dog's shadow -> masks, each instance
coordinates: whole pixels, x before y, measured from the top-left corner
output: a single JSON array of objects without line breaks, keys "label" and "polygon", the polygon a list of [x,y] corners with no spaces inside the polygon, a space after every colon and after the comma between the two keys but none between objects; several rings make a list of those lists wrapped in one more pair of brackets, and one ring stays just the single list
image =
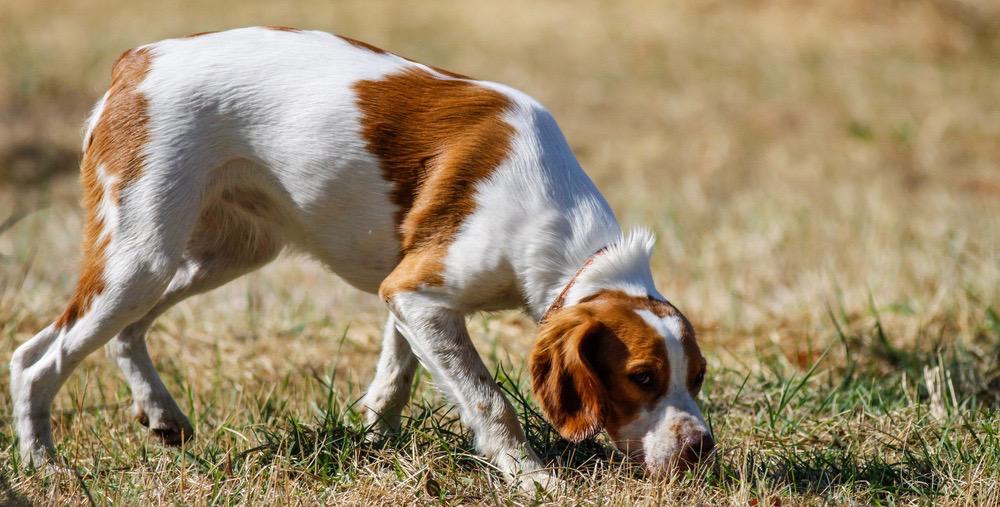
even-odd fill
[{"label": "dog's shadow", "polygon": [[[362,422],[362,415],[356,411],[356,404],[343,404],[332,391],[319,419],[309,422],[287,419],[285,425],[258,430],[263,445],[255,449],[255,460],[289,459],[297,469],[336,481],[353,479],[363,470],[384,467],[388,469],[398,468],[398,456],[402,453],[443,458],[449,468],[475,473],[496,472],[492,465],[477,454],[472,433],[460,422],[456,409],[449,403],[436,397],[416,399],[402,419],[400,431],[389,436],[379,436]],[[501,369],[496,372],[496,380],[516,410],[529,443],[545,464],[561,475],[593,476],[599,469],[613,467],[641,477],[643,468],[627,462],[623,456],[597,437],[574,444],[561,438],[530,400],[525,387]]]},{"label": "dog's shadow", "polygon": [[[334,481],[351,481],[372,470],[394,471],[401,479],[411,458],[424,464],[433,462],[452,471],[469,472],[460,474],[440,473],[441,482],[456,481],[454,485],[440,484],[448,491],[462,491],[461,481],[497,471],[476,452],[472,433],[461,424],[455,408],[449,402],[431,397],[419,397],[404,417],[400,432],[387,437],[373,438],[374,432],[362,423],[362,418],[353,405],[340,402],[332,390],[320,419],[309,423],[288,419],[288,424],[263,430],[258,460],[287,459],[299,470]],[[692,471],[678,485],[695,484],[726,491],[750,486],[753,490],[772,491],[776,488],[824,496],[839,488],[863,488],[877,498],[888,498],[903,494],[936,494],[944,484],[930,456],[901,447],[896,448],[901,459],[860,452],[851,448],[809,447],[748,450],[723,446],[714,459]],[[496,374],[497,382],[513,405],[530,444],[545,464],[555,470],[562,479],[581,478],[584,482],[611,472],[617,478],[649,479],[642,465],[630,462],[601,436],[578,443],[565,441],[544,418],[528,395],[528,389],[501,369]],[[726,442],[725,435],[719,435],[719,442]]]},{"label": "dog's shadow", "polygon": [[0,470],[0,506],[7,507],[28,507],[32,505],[29,499],[13,488],[8,480],[4,471]]}]

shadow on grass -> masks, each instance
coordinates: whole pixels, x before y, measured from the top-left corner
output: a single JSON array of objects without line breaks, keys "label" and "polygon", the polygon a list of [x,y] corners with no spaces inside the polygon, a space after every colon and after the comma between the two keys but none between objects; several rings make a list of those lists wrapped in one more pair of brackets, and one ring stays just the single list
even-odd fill
[{"label": "shadow on grass", "polygon": [[745,379],[736,396],[708,401],[707,414],[736,413],[758,423],[754,433],[764,445],[720,458],[714,470],[704,475],[705,481],[723,488],[749,483],[756,489],[786,488],[791,492],[826,496],[841,488],[868,495],[879,503],[905,497],[931,498],[955,491],[956,481],[985,470],[1000,470],[1000,434],[997,430],[1000,398],[1000,316],[988,305],[983,312],[983,320],[969,343],[957,341],[949,328],[938,330],[939,335],[903,347],[887,332],[872,302],[872,320],[842,318],[844,325],[830,313],[845,359],[829,365],[825,351],[812,366],[792,368],[777,355],[762,359],[762,372],[750,374],[730,370],[723,372],[723,381]]},{"label": "shadow on grass", "polygon": [[[1000,341],[1000,313],[990,305],[984,305],[981,322],[971,330],[971,338],[967,344],[955,341],[959,332],[950,321],[925,324],[918,342],[906,347],[900,347],[897,340],[885,326],[881,317],[882,312],[908,313],[913,311],[904,305],[888,305],[880,310],[870,298],[868,315],[849,315],[842,310],[837,316],[831,308],[828,313],[845,355],[844,382],[859,378],[872,378],[884,383],[885,379],[898,379],[902,373],[913,379],[920,379],[936,368],[942,380],[947,381],[949,393],[957,399],[969,400],[982,407],[1000,407]],[[919,395],[924,399],[931,397],[925,386],[919,386]],[[968,294],[974,301],[980,298]]]},{"label": "shadow on grass", "polygon": [[[412,450],[419,454],[443,456],[454,469],[471,472],[486,472],[492,466],[476,453],[472,434],[461,423],[455,410],[447,403],[424,400],[412,408],[409,416],[404,416],[400,432],[386,438],[374,439],[371,430],[362,423],[362,416],[350,406],[342,403],[330,392],[322,418],[312,423],[305,423],[293,418],[286,418],[284,427],[260,430],[258,435],[265,444],[260,460],[268,461],[283,456],[318,477],[336,482],[354,479],[359,471],[368,470],[372,464],[392,467],[395,458],[387,459],[387,451]],[[529,441],[543,461],[554,467],[585,471],[604,465],[615,456],[613,450],[593,439],[575,445],[562,439],[529,401],[516,381],[500,369],[496,379],[514,405]]]},{"label": "shadow on grass", "polygon": [[7,507],[27,507],[31,505],[31,502],[25,497],[12,488],[6,477],[6,472],[0,470],[0,505]]},{"label": "shadow on grass", "polygon": [[[847,490],[879,503],[904,497],[935,498],[954,488],[953,480],[981,467],[1000,469],[1000,432],[996,432],[996,362],[987,359],[989,351],[1000,350],[1000,318],[989,308],[980,351],[952,344],[949,348],[903,350],[894,346],[877,320],[875,329],[848,334],[837,328],[847,356],[846,363],[824,365],[822,377],[816,368],[825,355],[805,374],[770,361],[735,393],[711,393],[703,403],[708,416],[746,417],[754,421],[753,440],[760,449],[725,449],[726,428],[712,428],[724,449],[713,467],[704,467],[688,476],[688,484],[703,483],[727,492],[749,487],[761,492],[777,490],[828,497]],[[400,480],[407,479],[398,457],[400,451],[444,458],[452,470],[481,474],[492,468],[477,455],[471,434],[461,425],[454,409],[447,403],[422,400],[404,420],[400,434],[369,443],[370,433],[351,404],[344,403],[329,386],[325,406],[316,420],[307,422],[285,417],[286,424],[259,430],[261,461],[287,460],[297,469],[330,482],[348,482],[373,469],[394,471]],[[563,469],[562,477],[601,475],[611,463],[621,464],[621,455],[597,438],[574,445],[562,439],[535,407],[519,377],[499,369],[494,377],[514,406],[530,444],[547,465]],[[947,382],[946,412],[931,416],[931,395],[921,381],[931,371]],[[885,433],[881,426],[851,421],[866,420],[869,414],[895,428],[910,426],[906,436]],[[720,370],[717,381],[729,385],[746,374]],[[613,467],[638,479],[643,475],[642,466]],[[846,432],[841,438],[829,430],[838,425]],[[817,435],[834,440],[819,442]],[[894,414],[903,414],[897,426]]]},{"label": "shadow on grass", "polygon": [[881,501],[902,497],[934,497],[940,494],[943,482],[931,459],[910,453],[901,461],[890,461],[880,456],[863,456],[849,450],[814,449],[806,450],[797,450],[781,453],[765,452],[749,452],[738,461],[722,459],[716,469],[705,477],[708,484],[728,489],[735,489],[748,483],[754,490],[767,491],[786,488],[792,493],[828,496],[836,489],[845,487],[856,494],[864,492]]},{"label": "shadow on grass", "polygon": [[[279,429],[260,431],[259,436],[264,442],[261,459],[264,463],[277,459],[286,459],[302,471],[330,482],[348,482],[374,468],[394,469],[394,450],[412,450],[418,454],[444,456],[453,470],[484,474],[491,466],[476,454],[471,433],[463,427],[455,413],[448,405],[423,402],[404,421],[400,433],[389,438],[373,442],[366,441],[369,431],[354,410],[332,398],[322,419],[309,424],[289,417]],[[879,456],[861,455],[849,449],[827,448],[780,448],[736,456],[723,454],[712,467],[694,473],[688,478],[727,490],[738,489],[749,481],[754,489],[769,490],[787,488],[794,493],[808,493],[824,496],[839,486],[866,491],[875,498],[886,499],[903,496],[937,496],[942,485],[933,458],[896,446],[888,438],[884,446],[903,458],[893,462]],[[499,384],[514,404],[531,445],[545,462],[552,466],[572,471],[572,475],[588,476],[612,462],[620,463],[621,455],[594,438],[575,445],[562,439],[540,414],[517,383],[501,370],[497,375]],[[637,478],[643,477],[643,467],[636,465],[619,469]],[[395,471],[401,480],[407,478],[397,467]]]},{"label": "shadow on grass", "polygon": [[[266,449],[260,460],[286,459],[305,472],[330,482],[350,482],[373,467],[394,470],[400,480],[407,478],[395,465],[394,450],[411,450],[417,454],[445,456],[451,469],[475,474],[487,472],[491,466],[477,456],[471,435],[460,423],[453,410],[443,404],[433,405],[426,402],[405,418],[401,432],[390,438],[374,442],[365,441],[369,431],[360,422],[360,416],[345,406],[335,405],[322,419],[311,424],[288,418],[285,427],[260,432]],[[906,496],[933,497],[940,493],[942,482],[933,457],[893,446],[891,441],[884,444],[902,458],[895,461],[879,456],[861,455],[849,449],[823,448],[780,448],[737,456],[722,454],[714,467],[694,473],[689,479],[726,490],[740,489],[749,481],[754,490],[769,491],[786,488],[793,493],[826,496],[839,487],[866,492],[874,498],[885,500]],[[552,466],[573,471],[560,473],[565,479],[572,475],[588,476],[600,469],[607,469],[609,462],[620,462],[621,456],[598,440],[591,439],[575,445],[562,439],[527,400],[522,391],[500,380],[517,410],[531,445],[545,462]],[[643,468],[637,465],[621,469],[635,478],[643,477]]]}]

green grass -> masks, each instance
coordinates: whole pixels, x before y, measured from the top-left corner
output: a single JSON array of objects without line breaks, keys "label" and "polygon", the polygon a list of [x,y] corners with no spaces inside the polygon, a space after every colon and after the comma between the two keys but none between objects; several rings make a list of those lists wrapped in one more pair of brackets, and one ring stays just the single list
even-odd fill
[{"label": "green grass", "polygon": [[[779,498],[878,505],[949,500],[984,504],[997,501],[996,490],[982,489],[979,496],[963,497],[963,483],[978,476],[987,481],[1000,481],[1000,413],[997,409],[998,357],[1000,338],[995,309],[987,308],[978,341],[993,348],[973,349],[928,345],[922,349],[885,349],[892,337],[876,317],[866,323],[832,322],[844,362],[831,347],[806,368],[791,364],[776,350],[751,371],[729,368],[712,370],[704,389],[703,408],[721,447],[714,463],[676,478],[673,491],[695,490],[694,498],[747,494],[752,498]],[[209,504],[239,504],[268,493],[252,480],[231,489],[232,479],[266,469],[286,469],[289,480],[306,481],[325,491],[349,490],[371,476],[391,477],[403,483],[420,483],[422,498],[448,504],[508,501],[508,492],[490,496],[501,490],[502,478],[474,450],[470,433],[460,425],[454,408],[417,380],[413,404],[399,434],[374,441],[355,408],[357,386],[339,389],[336,370],[311,375],[316,394],[307,413],[288,409],[296,402],[265,392],[248,404],[253,407],[241,424],[228,423],[212,392],[185,404],[199,428],[216,428],[197,449],[170,450],[147,444],[130,450],[109,439],[101,439],[97,458],[76,467],[77,498],[104,505],[101,499],[128,498],[142,494],[130,473],[151,466],[189,473],[213,488],[203,499]],[[572,484],[584,488],[608,469],[615,470],[615,481],[644,480],[643,468],[626,462],[600,437],[574,446],[559,438],[533,405],[522,373],[500,365],[495,376],[516,407],[533,447]],[[117,400],[73,400],[76,409],[58,415],[66,425],[78,417],[92,421],[97,435],[123,415]],[[14,439],[6,425],[0,435],[0,448],[9,459],[0,463],[0,477],[27,476],[46,483],[65,480],[23,470],[14,450]],[[559,499],[540,491],[534,501]],[[0,484],[10,499],[18,498],[8,485]],[[183,377],[173,376],[178,386],[186,385]],[[940,386],[942,399],[931,393]],[[240,435],[238,446],[228,436]],[[603,503],[594,497],[586,503]]]},{"label": "green grass", "polygon": [[[389,0],[296,1],[98,0],[79,2],[0,1],[0,387],[0,504],[315,505],[507,504],[616,505],[851,505],[890,504],[1000,505],[997,431],[1000,396],[1000,134],[999,2],[987,0],[784,0],[665,2],[634,0],[400,2]],[[558,438],[528,400],[524,371],[535,328],[522,314],[502,313],[469,318],[472,340],[512,397],[533,445],[571,486],[565,491],[535,499],[511,490],[474,451],[454,409],[421,376],[401,435],[371,444],[352,406],[373,374],[385,310],[377,298],[354,291],[313,261],[286,255],[259,272],[181,304],[158,320],[149,337],[150,352],[168,388],[195,425],[196,438],[183,449],[162,448],[129,416],[130,394],[111,360],[95,353],[71,377],[55,401],[53,422],[58,449],[77,474],[47,474],[22,468],[11,435],[7,364],[12,351],[62,312],[75,282],[81,224],[77,170],[81,122],[108,85],[111,64],[127,48],[167,37],[254,24],[298,26],[346,34],[430,64],[514,86],[537,98],[553,112],[582,164],[626,226],[648,224],[659,236],[651,269],[659,289],[693,321],[710,370],[702,402],[721,449],[716,463],[680,478],[651,479],[608,447],[603,437],[574,446]]]}]

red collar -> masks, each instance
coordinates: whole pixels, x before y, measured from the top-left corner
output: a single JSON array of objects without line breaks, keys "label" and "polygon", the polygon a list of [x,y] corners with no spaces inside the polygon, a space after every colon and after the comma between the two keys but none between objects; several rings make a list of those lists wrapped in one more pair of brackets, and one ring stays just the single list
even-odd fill
[{"label": "red collar", "polygon": [[578,278],[586,268],[593,264],[597,257],[602,256],[609,248],[605,246],[590,256],[581,266],[568,282],[561,292],[550,305],[538,323],[540,325],[546,322],[550,315],[564,306],[566,297],[569,291],[573,286]]}]

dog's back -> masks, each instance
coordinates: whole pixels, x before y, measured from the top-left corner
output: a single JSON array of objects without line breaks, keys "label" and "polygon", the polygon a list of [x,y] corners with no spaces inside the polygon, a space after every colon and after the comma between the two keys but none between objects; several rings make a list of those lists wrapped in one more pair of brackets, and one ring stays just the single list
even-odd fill
[{"label": "dog's back", "polygon": [[[475,200],[478,186],[506,170],[514,193],[531,202],[530,188],[544,195],[548,185],[576,198],[582,189],[595,198],[601,213],[610,212],[577,165],[550,115],[535,101],[513,89],[426,66],[354,40],[320,32],[261,27],[235,30],[162,41],[127,52],[115,66],[114,85],[96,109],[88,135],[84,181],[91,199],[87,209],[108,209],[125,204],[149,208],[151,204],[128,194],[176,192],[160,212],[194,223],[195,243],[241,256],[266,257],[286,243],[317,256],[351,284],[374,293],[406,254],[434,250],[421,258],[422,273],[410,273],[396,283],[406,286],[442,276],[443,264],[427,274],[427,257],[442,258],[462,223],[481,205]],[[489,221],[520,220],[573,204],[569,202],[503,217],[504,207],[494,209]],[[90,251],[98,254],[100,237],[111,236],[112,223],[89,224]],[[554,184],[543,170],[563,171]],[[110,180],[115,181],[108,199],[101,199]],[[109,118],[123,118],[109,126]]]}]

